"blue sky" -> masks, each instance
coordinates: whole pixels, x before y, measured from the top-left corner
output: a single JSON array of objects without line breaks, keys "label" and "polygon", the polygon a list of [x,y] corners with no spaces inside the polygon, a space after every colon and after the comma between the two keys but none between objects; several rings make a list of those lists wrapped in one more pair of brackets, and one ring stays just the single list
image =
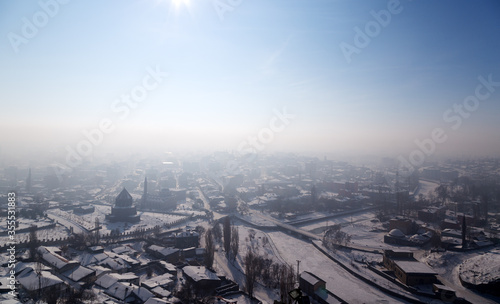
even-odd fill
[{"label": "blue sky", "polygon": [[[93,151],[99,152],[128,149],[189,150],[236,149],[242,141],[266,128],[275,114],[273,109],[285,109],[297,117],[264,146],[266,151],[296,151],[322,153],[352,153],[389,155],[407,154],[416,148],[414,140],[427,138],[434,128],[443,128],[449,137],[446,143],[438,145],[436,154],[474,155],[500,155],[499,126],[500,86],[455,130],[443,118],[443,113],[474,93],[480,75],[500,82],[500,3],[496,1],[390,1],[274,0],[243,0],[220,18],[214,3],[224,6],[238,1],[188,0],[73,1],[58,5],[58,9],[28,42],[12,47],[12,33],[22,36],[23,17],[31,22],[43,10],[38,1],[1,1],[0,6],[0,79],[2,86],[2,109],[0,155],[29,150],[34,147],[49,154],[63,154],[67,146],[74,147],[82,138],[82,130],[95,129],[102,118],[111,119],[116,127]],[[122,120],[111,107],[115,100],[141,83],[148,67],[158,67],[169,76]],[[366,33],[366,25],[375,21],[370,11],[389,10],[388,5],[395,5],[399,11],[390,15],[390,21],[362,48],[347,61],[340,47],[343,42],[355,46],[356,26]]]}]

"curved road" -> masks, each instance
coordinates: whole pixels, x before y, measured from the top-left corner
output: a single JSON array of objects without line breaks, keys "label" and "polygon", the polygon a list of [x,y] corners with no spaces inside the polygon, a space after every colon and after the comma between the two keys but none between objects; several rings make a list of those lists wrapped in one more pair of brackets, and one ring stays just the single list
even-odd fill
[{"label": "curved road", "polygon": [[89,233],[88,229],[87,229],[81,225],[65,218],[55,214],[47,212],[47,216],[62,225],[69,229],[71,228],[69,227],[73,227],[73,232],[77,234]]}]

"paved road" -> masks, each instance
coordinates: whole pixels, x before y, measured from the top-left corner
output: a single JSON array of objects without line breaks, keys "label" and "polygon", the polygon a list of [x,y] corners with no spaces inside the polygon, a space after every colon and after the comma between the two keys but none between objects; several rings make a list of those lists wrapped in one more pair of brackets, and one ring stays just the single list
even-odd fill
[{"label": "paved road", "polygon": [[218,220],[219,219],[226,216],[227,215],[223,215],[217,212],[212,210],[210,207],[209,201],[199,186],[198,189],[198,190],[200,198],[203,202],[204,204],[204,208],[212,212],[214,217],[214,220]]},{"label": "paved road", "polygon": [[60,216],[52,213],[47,213],[47,217],[48,217],[56,221],[60,224],[64,226],[69,229],[73,226],[73,232],[77,234],[88,233],[89,233],[89,230],[77,223]]},{"label": "paved road", "polygon": [[321,240],[321,237],[313,233],[300,229],[297,228],[291,225],[283,223],[282,222],[271,217],[266,216],[260,213],[255,212],[254,215],[258,216],[268,221],[272,222],[278,226],[295,233],[300,234],[310,239],[315,240]]}]

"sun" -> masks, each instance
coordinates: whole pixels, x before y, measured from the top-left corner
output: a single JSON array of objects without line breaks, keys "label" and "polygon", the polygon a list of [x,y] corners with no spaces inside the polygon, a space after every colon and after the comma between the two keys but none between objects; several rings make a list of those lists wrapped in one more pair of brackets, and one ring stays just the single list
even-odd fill
[{"label": "sun", "polygon": [[192,16],[192,10],[195,2],[191,3],[191,0],[147,0],[154,2],[154,6],[158,8],[165,9],[167,15],[175,20],[182,15],[188,14]]},{"label": "sun", "polygon": [[177,8],[182,5],[186,6],[190,6],[189,5],[190,0],[171,0],[171,3]]}]

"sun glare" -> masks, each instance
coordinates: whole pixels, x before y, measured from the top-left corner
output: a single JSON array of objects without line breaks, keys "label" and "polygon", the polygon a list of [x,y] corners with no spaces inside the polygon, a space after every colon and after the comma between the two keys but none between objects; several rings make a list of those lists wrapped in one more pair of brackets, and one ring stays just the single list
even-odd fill
[{"label": "sun glare", "polygon": [[182,5],[187,6],[189,6],[189,2],[191,1],[188,0],[171,0],[172,4],[177,8]]}]

